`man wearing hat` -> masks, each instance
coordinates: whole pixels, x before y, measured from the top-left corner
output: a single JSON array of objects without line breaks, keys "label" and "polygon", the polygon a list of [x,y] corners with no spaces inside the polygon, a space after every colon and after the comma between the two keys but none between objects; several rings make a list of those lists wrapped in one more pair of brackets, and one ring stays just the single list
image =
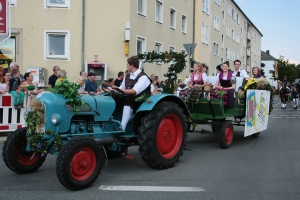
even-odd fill
[{"label": "man wearing hat", "polygon": [[131,57],[127,59],[127,68],[129,73],[126,76],[122,82],[121,86],[119,87],[126,95],[124,99],[124,103],[122,119],[121,123],[123,131],[126,127],[134,108],[136,108],[136,105],[135,98],[142,95],[143,94],[147,93],[151,96],[151,81],[149,77],[143,72],[139,69],[139,61],[136,57]]},{"label": "man wearing hat", "polygon": [[89,72],[88,74],[88,78],[85,83],[85,91],[89,93],[90,94],[97,95],[97,86],[95,81],[96,77],[96,74],[92,72]]}]

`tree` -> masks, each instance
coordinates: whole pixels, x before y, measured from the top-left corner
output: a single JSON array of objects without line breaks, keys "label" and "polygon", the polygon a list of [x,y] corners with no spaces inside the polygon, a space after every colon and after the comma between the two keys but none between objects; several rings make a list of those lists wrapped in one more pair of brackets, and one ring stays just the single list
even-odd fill
[{"label": "tree", "polygon": [[279,63],[277,64],[278,70],[278,80],[283,80],[285,75],[287,77],[287,81],[288,80],[292,83],[300,76],[298,74],[300,71],[296,70],[298,69],[295,65],[288,62],[288,60],[278,59],[277,61]]}]

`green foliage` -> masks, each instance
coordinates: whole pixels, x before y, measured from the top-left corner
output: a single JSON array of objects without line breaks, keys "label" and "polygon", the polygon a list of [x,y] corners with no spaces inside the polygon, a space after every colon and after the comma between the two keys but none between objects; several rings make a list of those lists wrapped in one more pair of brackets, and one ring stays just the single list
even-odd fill
[{"label": "green foliage", "polygon": [[136,98],[135,99],[136,102],[142,102],[147,100],[150,96],[150,94],[146,93],[143,94]]},{"label": "green foliage", "polygon": [[279,59],[277,60],[278,64],[277,63],[278,71],[278,76],[277,80],[283,80],[285,75],[286,77],[287,75],[287,80],[291,82],[292,83],[299,77],[297,72],[300,72],[297,69],[296,65],[294,64],[289,63],[288,60],[283,60]]},{"label": "green foliage", "polygon": [[28,135],[33,135],[36,131],[36,127],[44,123],[43,119],[42,118],[38,113],[40,112],[42,114],[45,112],[41,109],[40,109],[36,111],[29,111],[26,116],[25,120],[27,124],[27,129],[28,127],[27,132],[30,134]]},{"label": "green foliage", "polygon": [[73,83],[74,82],[69,82],[66,78],[59,78],[54,87],[48,89],[48,91],[55,93],[60,94],[68,101],[68,104],[72,106],[75,112],[80,110],[78,109],[86,104],[82,101],[81,102],[80,96],[77,91],[78,91],[79,87],[80,87],[79,84]]},{"label": "green foliage", "polygon": [[185,58],[187,54],[183,53],[179,53],[170,51],[171,52],[165,52],[157,53],[153,51],[143,54],[139,54],[138,53],[137,58],[141,60],[145,59],[146,61],[151,63],[156,62],[159,60],[159,62],[165,63],[169,63],[169,66],[167,71],[165,75],[163,76],[167,77],[166,84],[163,88],[163,93],[172,93],[176,90],[176,86],[177,74],[181,73],[186,66],[186,62]]},{"label": "green foliage", "polygon": [[220,97],[221,100],[223,97],[227,92],[224,90],[217,90],[217,88],[214,92],[216,95]]},{"label": "green foliage", "polygon": [[33,134],[28,137],[27,140],[29,144],[32,151],[37,152],[47,153],[47,147],[52,144],[49,144],[50,140],[43,139],[43,135],[49,135],[53,137],[54,139],[52,145],[53,143],[53,148],[58,152],[59,152],[62,146],[61,138],[59,134],[55,134],[52,130],[48,129],[43,133]]}]

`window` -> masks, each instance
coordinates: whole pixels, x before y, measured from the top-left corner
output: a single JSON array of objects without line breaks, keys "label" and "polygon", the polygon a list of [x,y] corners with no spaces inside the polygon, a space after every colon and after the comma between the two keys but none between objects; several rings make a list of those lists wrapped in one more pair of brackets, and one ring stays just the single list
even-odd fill
[{"label": "window", "polygon": [[187,20],[186,16],[182,15],[182,33],[185,33],[186,35],[187,31]]},{"label": "window", "polygon": [[222,49],[224,49],[224,35],[222,33]]},{"label": "window", "polygon": [[236,13],[235,9],[232,9],[232,16],[233,20],[237,21],[236,20]]},{"label": "window", "polygon": [[241,21],[241,20],[240,16],[237,12],[237,21],[239,25]]},{"label": "window", "polygon": [[176,48],[175,47],[170,45],[170,52],[176,52]]},{"label": "window", "polygon": [[227,12],[230,17],[231,15],[231,11],[232,13],[231,6],[228,2],[227,7]]},{"label": "window", "polygon": [[45,59],[58,59],[69,60],[70,58],[70,32],[68,31],[62,31],[50,30],[46,30],[45,33]]},{"label": "window", "polygon": [[46,7],[53,7],[66,8],[70,8],[70,0],[45,0],[46,2]]},{"label": "window", "polygon": [[176,11],[173,9],[171,9],[170,12],[170,28],[175,29],[176,27]]},{"label": "window", "polygon": [[224,59],[225,58],[221,57],[221,63],[224,63]]},{"label": "window", "polygon": [[220,6],[220,0],[215,0],[215,3]]},{"label": "window", "polygon": [[146,8],[147,2],[147,0],[138,0],[137,10],[138,14],[145,16],[146,16],[146,12],[147,8],[146,10],[147,6]]},{"label": "window", "polygon": [[202,11],[208,15],[209,13],[209,0],[202,0]]},{"label": "window", "polygon": [[222,14],[222,25],[226,24],[225,23],[225,11],[223,9]]},{"label": "window", "polygon": [[219,31],[220,29],[220,20],[216,15],[214,18],[214,28]]},{"label": "window", "polygon": [[207,25],[203,23],[202,24],[202,43],[206,44],[207,46],[208,44],[208,25]]},{"label": "window", "polygon": [[155,52],[158,53],[162,52],[162,43],[158,42],[155,42]]},{"label": "window", "polygon": [[161,2],[160,1],[156,1],[156,22],[161,23],[163,22],[163,12],[162,14],[163,11],[162,6],[163,6]]},{"label": "window", "polygon": [[137,54],[142,54],[146,52],[146,39],[144,37],[138,36],[137,37]]},{"label": "window", "polygon": [[230,60],[230,51],[227,47],[226,49],[226,59],[229,60]]},{"label": "window", "polygon": [[214,55],[217,55],[218,57],[219,53],[219,44],[215,42],[213,45],[214,51]]}]

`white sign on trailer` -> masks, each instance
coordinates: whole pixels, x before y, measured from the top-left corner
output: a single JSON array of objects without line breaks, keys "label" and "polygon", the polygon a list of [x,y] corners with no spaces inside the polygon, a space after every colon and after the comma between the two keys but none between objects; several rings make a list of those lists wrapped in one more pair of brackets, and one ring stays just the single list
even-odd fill
[{"label": "white sign on trailer", "polygon": [[245,126],[244,135],[245,137],[253,134],[267,129],[269,113],[270,101],[270,92],[265,90],[252,90],[248,89],[247,91],[246,98],[246,109]]}]

